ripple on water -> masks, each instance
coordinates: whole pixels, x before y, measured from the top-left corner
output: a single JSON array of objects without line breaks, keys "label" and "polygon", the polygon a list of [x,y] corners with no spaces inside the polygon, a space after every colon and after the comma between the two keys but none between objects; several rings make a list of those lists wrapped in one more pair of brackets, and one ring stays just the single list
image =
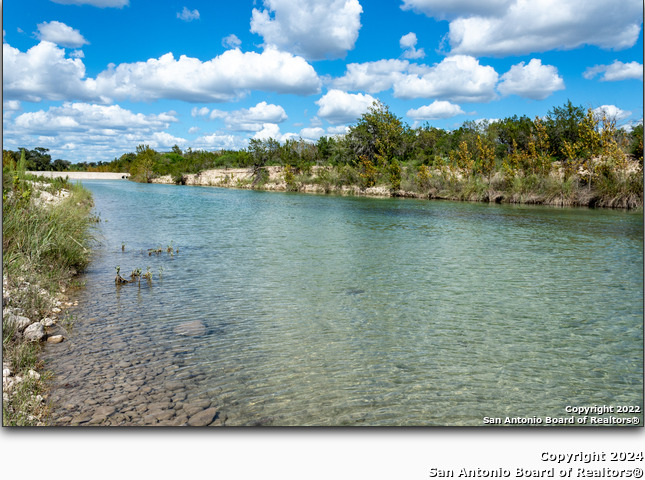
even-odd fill
[{"label": "ripple on water", "polygon": [[[563,404],[642,404],[642,217],[622,212],[295,195],[87,181],[102,219],[94,259],[84,278],[86,286],[73,313],[77,321],[67,342],[46,346],[45,358],[55,375],[52,397],[55,422],[66,425],[179,425],[193,424],[262,425],[481,425],[483,416],[561,416]],[[114,287],[116,265],[126,272],[136,268],[153,271],[153,282]],[[171,243],[180,253],[147,256],[146,250]]]}]

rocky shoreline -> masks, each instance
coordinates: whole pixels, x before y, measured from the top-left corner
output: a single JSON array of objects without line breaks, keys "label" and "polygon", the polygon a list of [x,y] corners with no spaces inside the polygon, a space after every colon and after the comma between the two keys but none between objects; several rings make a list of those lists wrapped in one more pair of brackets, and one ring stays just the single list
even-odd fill
[{"label": "rocky shoreline", "polygon": [[[3,330],[12,332],[11,342],[31,344],[41,347],[43,343],[58,344],[66,340],[69,334],[64,326],[65,309],[76,305],[64,293],[64,288],[57,294],[53,296],[37,285],[32,285],[23,280],[16,289],[10,288],[7,277],[3,277]],[[8,361],[3,358],[3,402],[9,405],[20,386],[27,381],[31,383],[27,388],[36,392],[47,391],[47,385],[44,380],[45,372],[41,369],[30,368],[26,371]],[[39,319],[34,318],[19,307],[13,305],[13,299],[22,292],[30,290],[39,296],[39,302],[49,305],[49,312],[47,316]],[[48,394],[30,394],[29,412],[15,412],[25,416],[29,422],[34,422],[38,426],[46,426],[46,403],[48,399]]]}]

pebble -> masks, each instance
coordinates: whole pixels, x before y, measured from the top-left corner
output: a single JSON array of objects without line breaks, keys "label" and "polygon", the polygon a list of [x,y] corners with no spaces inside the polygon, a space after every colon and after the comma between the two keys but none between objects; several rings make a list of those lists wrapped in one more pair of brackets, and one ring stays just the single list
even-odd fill
[{"label": "pebble", "polygon": [[41,323],[42,323],[44,327],[50,327],[54,325],[55,323],[53,319],[48,317],[41,319]]},{"label": "pebble", "polygon": [[61,335],[54,335],[47,338],[47,342],[50,343],[55,344],[60,343],[64,341],[64,337]]},{"label": "pebble", "polygon": [[72,419],[70,423],[72,425],[79,425],[90,421],[93,415],[89,412],[81,412],[80,414],[72,418]]},{"label": "pebble", "polygon": [[196,321],[186,322],[175,327],[174,332],[176,335],[189,336],[200,336],[206,334],[206,327],[200,320],[194,320]]},{"label": "pebble", "polygon": [[201,411],[211,406],[211,402],[208,400],[202,400],[200,401],[195,401],[188,403],[184,404],[183,408],[187,415],[192,416]]}]

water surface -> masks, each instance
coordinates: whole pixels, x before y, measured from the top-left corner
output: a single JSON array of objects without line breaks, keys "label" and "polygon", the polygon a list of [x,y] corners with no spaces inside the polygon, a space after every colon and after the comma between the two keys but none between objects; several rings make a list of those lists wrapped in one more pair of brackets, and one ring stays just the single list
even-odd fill
[{"label": "water surface", "polygon": [[[415,200],[355,198],[132,183],[124,181],[83,181],[94,196],[99,222],[94,258],[85,276],[72,334],[66,343],[48,347],[47,360],[59,387],[54,418],[83,420],[84,413],[110,404],[107,424],[180,424],[200,408],[217,408],[218,422],[228,425],[482,425],[483,417],[565,416],[566,405],[642,405],[643,401],[643,215],[620,211],[478,204]],[[151,272],[154,280],[115,287],[116,265],[124,276],[137,267]],[[199,320],[206,330],[199,336],[177,335],[178,325]],[[159,247],[164,253],[148,255],[148,249]]]}]

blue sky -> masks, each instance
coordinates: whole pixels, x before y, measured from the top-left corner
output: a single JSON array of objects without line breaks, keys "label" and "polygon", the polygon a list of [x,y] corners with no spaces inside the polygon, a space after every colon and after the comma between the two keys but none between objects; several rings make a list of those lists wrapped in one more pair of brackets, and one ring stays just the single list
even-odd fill
[{"label": "blue sky", "polygon": [[246,0],[227,1],[195,0],[162,1],[130,0],[4,0],[3,5],[3,149],[48,147],[53,158],[81,161],[109,161],[145,143],[162,152],[173,147],[213,150],[245,148],[250,138],[303,138],[314,142],[322,135],[342,134],[378,98],[411,127],[426,123],[450,130],[469,120],[500,119],[515,115],[541,116],[570,99],[574,104],[604,110],[626,126],[643,122],[643,8],[641,0],[622,0],[618,9],[614,0]]}]

